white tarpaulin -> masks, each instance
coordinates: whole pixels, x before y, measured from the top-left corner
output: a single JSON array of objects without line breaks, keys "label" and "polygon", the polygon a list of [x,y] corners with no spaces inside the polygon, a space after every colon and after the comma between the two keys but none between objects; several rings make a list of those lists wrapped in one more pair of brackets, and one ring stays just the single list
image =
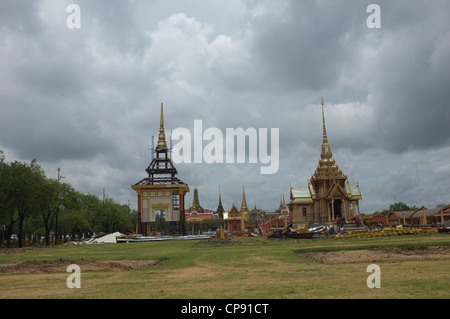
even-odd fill
[{"label": "white tarpaulin", "polygon": [[115,232],[113,233],[107,234],[103,236],[99,237],[95,237],[95,236],[91,238],[78,243],[76,242],[71,242],[74,244],[94,244],[113,243],[117,243],[117,241],[116,237],[121,236],[123,236],[123,234],[119,232]]},{"label": "white tarpaulin", "polygon": [[98,238],[94,239],[94,242],[97,243],[117,243],[116,237],[118,236],[122,236],[123,235],[119,232],[114,232]]}]

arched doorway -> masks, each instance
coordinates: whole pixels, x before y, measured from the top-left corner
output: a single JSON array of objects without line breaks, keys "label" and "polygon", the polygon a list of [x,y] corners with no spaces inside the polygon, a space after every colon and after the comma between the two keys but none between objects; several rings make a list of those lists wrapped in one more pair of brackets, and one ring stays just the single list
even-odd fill
[{"label": "arched doorway", "polygon": [[343,217],[342,210],[342,200],[340,199],[334,199],[333,203],[333,207],[334,219],[338,218]]}]

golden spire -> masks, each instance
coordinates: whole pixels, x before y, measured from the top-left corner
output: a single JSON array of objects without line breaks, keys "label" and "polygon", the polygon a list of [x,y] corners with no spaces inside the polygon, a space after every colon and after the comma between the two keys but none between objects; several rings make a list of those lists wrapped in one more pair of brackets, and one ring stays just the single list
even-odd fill
[{"label": "golden spire", "polygon": [[248,211],[248,209],[245,196],[245,189],[243,186],[243,196],[242,200],[241,211],[240,209],[241,212]]},{"label": "golden spire", "polygon": [[323,97],[321,97],[322,112],[323,130],[323,140],[322,147],[321,158],[330,158],[333,156],[332,155],[329,144],[327,138],[326,128],[325,124],[324,107]]},{"label": "golden spire", "polygon": [[325,122],[324,111],[324,106],[323,97],[321,97],[322,112],[323,128],[323,141],[326,142],[327,142],[327,138]]},{"label": "golden spire", "polygon": [[156,149],[158,150],[167,149],[167,144],[165,138],[164,124],[163,111],[163,103],[161,103],[161,111],[159,137]]},{"label": "golden spire", "polygon": [[242,222],[241,229],[244,229],[244,221],[249,221],[250,219],[250,214],[247,205],[245,195],[245,190],[243,186],[243,194],[242,203],[240,211],[240,213],[242,217]]}]

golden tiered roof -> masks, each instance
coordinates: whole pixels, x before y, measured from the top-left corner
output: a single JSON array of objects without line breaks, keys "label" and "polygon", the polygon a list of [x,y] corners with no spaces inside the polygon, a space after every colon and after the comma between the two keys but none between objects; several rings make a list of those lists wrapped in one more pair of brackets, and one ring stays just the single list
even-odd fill
[{"label": "golden tiered roof", "polygon": [[239,211],[237,209],[234,203],[233,204],[231,209],[228,213],[228,215],[227,219],[241,219],[241,215]]}]

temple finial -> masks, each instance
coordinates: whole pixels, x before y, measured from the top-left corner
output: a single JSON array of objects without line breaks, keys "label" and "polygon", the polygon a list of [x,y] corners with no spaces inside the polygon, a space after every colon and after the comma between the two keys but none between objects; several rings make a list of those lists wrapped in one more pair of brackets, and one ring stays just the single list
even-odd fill
[{"label": "temple finial", "polygon": [[322,159],[326,158],[330,158],[333,156],[332,155],[329,144],[327,139],[327,135],[325,121],[324,110],[324,106],[323,97],[321,97],[322,114],[323,128],[323,137],[322,148],[321,157]]},{"label": "temple finial", "polygon": [[163,103],[161,103],[161,107],[160,124],[159,137],[156,149],[158,150],[167,149],[167,144],[165,138],[164,124],[163,109]]},{"label": "temple finial", "polygon": [[322,112],[323,128],[323,141],[326,142],[327,142],[327,136],[325,123],[324,110],[324,106],[323,97],[321,97]]},{"label": "temple finial", "polygon": [[[164,123],[163,110],[163,104],[161,101],[161,106],[160,121],[160,127],[164,128],[162,127],[164,127]],[[323,101],[322,99],[322,103],[323,105]]]}]

